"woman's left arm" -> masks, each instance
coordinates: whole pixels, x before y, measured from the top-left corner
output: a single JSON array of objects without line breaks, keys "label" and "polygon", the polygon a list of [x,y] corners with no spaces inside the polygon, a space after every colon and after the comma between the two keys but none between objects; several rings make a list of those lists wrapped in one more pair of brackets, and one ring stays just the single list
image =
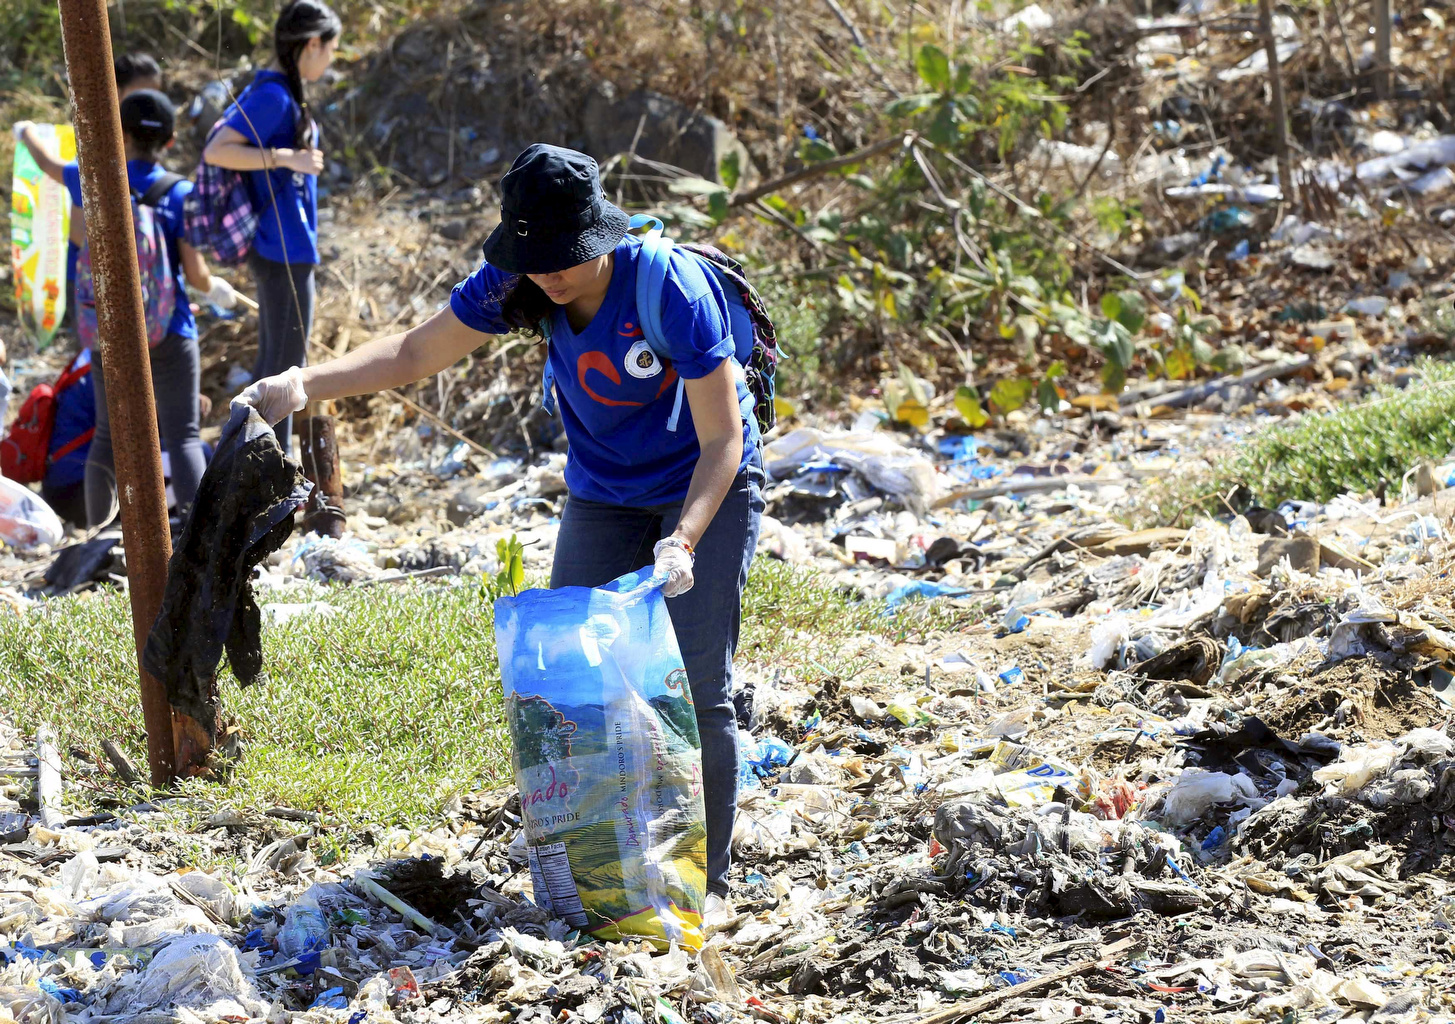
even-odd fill
[{"label": "woman's left arm", "polygon": [[695,548],[718,510],[738,473],[743,451],[742,420],[731,360],[724,360],[715,370],[704,377],[685,380],[685,392],[700,445],[700,456],[693,473],[680,518],[673,535]]}]

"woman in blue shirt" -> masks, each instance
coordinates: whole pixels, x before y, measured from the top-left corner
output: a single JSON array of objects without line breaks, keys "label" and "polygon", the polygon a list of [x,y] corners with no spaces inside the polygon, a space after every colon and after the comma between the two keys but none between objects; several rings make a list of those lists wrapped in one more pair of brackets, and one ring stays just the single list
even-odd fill
[{"label": "woman in blue shirt", "polygon": [[[342,26],[336,14],[320,0],[294,0],[283,7],[275,24],[276,69],[263,69],[223,117],[223,123],[204,150],[203,159],[212,165],[248,173],[249,196],[258,215],[258,227],[248,259],[257,287],[259,335],[255,380],[306,364],[306,346],[313,319],[315,266],[318,262],[317,233],[317,176],[324,166],[318,127],[310,115],[303,84],[320,79],[332,61]],[[279,440],[288,451],[291,416],[278,426]]]},{"label": "woman in blue shirt", "polygon": [[641,243],[627,234],[628,216],[603,197],[595,160],[573,151],[535,144],[520,155],[502,181],[501,223],[484,244],[484,263],[455,288],[449,306],[409,331],[375,341],[339,359],[259,381],[237,398],[274,423],[310,401],[336,399],[400,386],[444,370],[483,343],[486,336],[516,330],[547,337],[558,405],[569,444],[566,478],[568,493],[555,551],[551,586],[597,586],[651,563],[668,580],[663,588],[688,675],[701,735],[708,841],[708,918],[724,918],[737,783],[737,731],[731,692],[732,660],[738,640],[741,598],[756,543],[762,509],[759,438],[750,395],[736,370],[726,300],[717,281],[688,256],[675,253],[664,288],[661,320],[670,358],[661,359],[644,340],[636,304],[636,275]]}]

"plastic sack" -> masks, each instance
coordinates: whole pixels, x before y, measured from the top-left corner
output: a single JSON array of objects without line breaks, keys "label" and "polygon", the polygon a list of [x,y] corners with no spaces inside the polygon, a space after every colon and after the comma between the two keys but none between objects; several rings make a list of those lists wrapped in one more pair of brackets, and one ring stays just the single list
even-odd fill
[{"label": "plastic sack", "polygon": [[789,763],[794,753],[793,748],[780,739],[770,734],[759,740],[740,730],[739,735],[739,789],[755,788],[765,779],[770,778]]},{"label": "plastic sack", "polygon": [[64,527],[57,515],[38,495],[27,487],[10,479],[0,477],[0,539],[17,548],[26,549],[43,544],[53,546],[59,543],[64,536]]},{"label": "plastic sack", "polygon": [[61,1001],[37,986],[7,986],[0,986],[0,1020],[11,1020],[24,1024],[64,1024],[68,1016]]},{"label": "plastic sack", "polygon": [[601,588],[534,590],[495,601],[497,646],[535,901],[570,924],[606,941],[631,936],[701,948],[701,913],[706,894],[706,835],[699,737],[687,676],[658,579],[644,572],[629,574]]},{"label": "plastic sack", "polygon": [[286,911],[284,924],[277,933],[276,941],[280,955],[290,959],[327,947],[329,938],[329,924],[317,900],[308,893]]}]

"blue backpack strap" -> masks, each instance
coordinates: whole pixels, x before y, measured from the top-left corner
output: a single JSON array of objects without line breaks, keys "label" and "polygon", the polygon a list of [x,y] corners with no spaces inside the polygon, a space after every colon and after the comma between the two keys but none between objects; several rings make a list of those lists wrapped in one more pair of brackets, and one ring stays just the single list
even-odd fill
[{"label": "blue backpack strap", "polygon": [[549,342],[550,325],[548,320],[543,320],[540,326],[542,334],[547,345],[547,350],[542,373],[542,398],[541,405],[548,415],[554,417],[557,412],[557,405],[554,392],[554,372],[550,361]]},{"label": "blue backpack strap", "polygon": [[[662,299],[665,281],[669,272],[673,243],[662,234],[663,223],[655,218],[638,215],[632,218],[629,230],[645,229],[637,265],[636,300],[639,321],[645,341],[662,362],[670,362],[669,350],[661,324]],[[685,380],[679,376],[673,408],[667,423],[667,430],[677,431],[685,395]]]}]

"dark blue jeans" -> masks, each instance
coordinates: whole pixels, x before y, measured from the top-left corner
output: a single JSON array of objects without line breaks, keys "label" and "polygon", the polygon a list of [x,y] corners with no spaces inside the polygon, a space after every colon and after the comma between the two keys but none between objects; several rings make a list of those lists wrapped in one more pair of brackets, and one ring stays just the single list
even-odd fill
[{"label": "dark blue jeans", "polygon": [[[737,795],[738,757],[736,716],[731,698],[732,662],[739,639],[741,599],[757,543],[763,509],[761,464],[756,461],[739,474],[696,549],[693,589],[667,603],[689,680],[701,741],[707,835],[707,878],[709,891],[726,897]],[[610,505],[569,497],[562,515],[550,586],[600,586],[624,574],[653,564],[653,545],[676,528],[683,507],[679,504],[642,508]]]}]

